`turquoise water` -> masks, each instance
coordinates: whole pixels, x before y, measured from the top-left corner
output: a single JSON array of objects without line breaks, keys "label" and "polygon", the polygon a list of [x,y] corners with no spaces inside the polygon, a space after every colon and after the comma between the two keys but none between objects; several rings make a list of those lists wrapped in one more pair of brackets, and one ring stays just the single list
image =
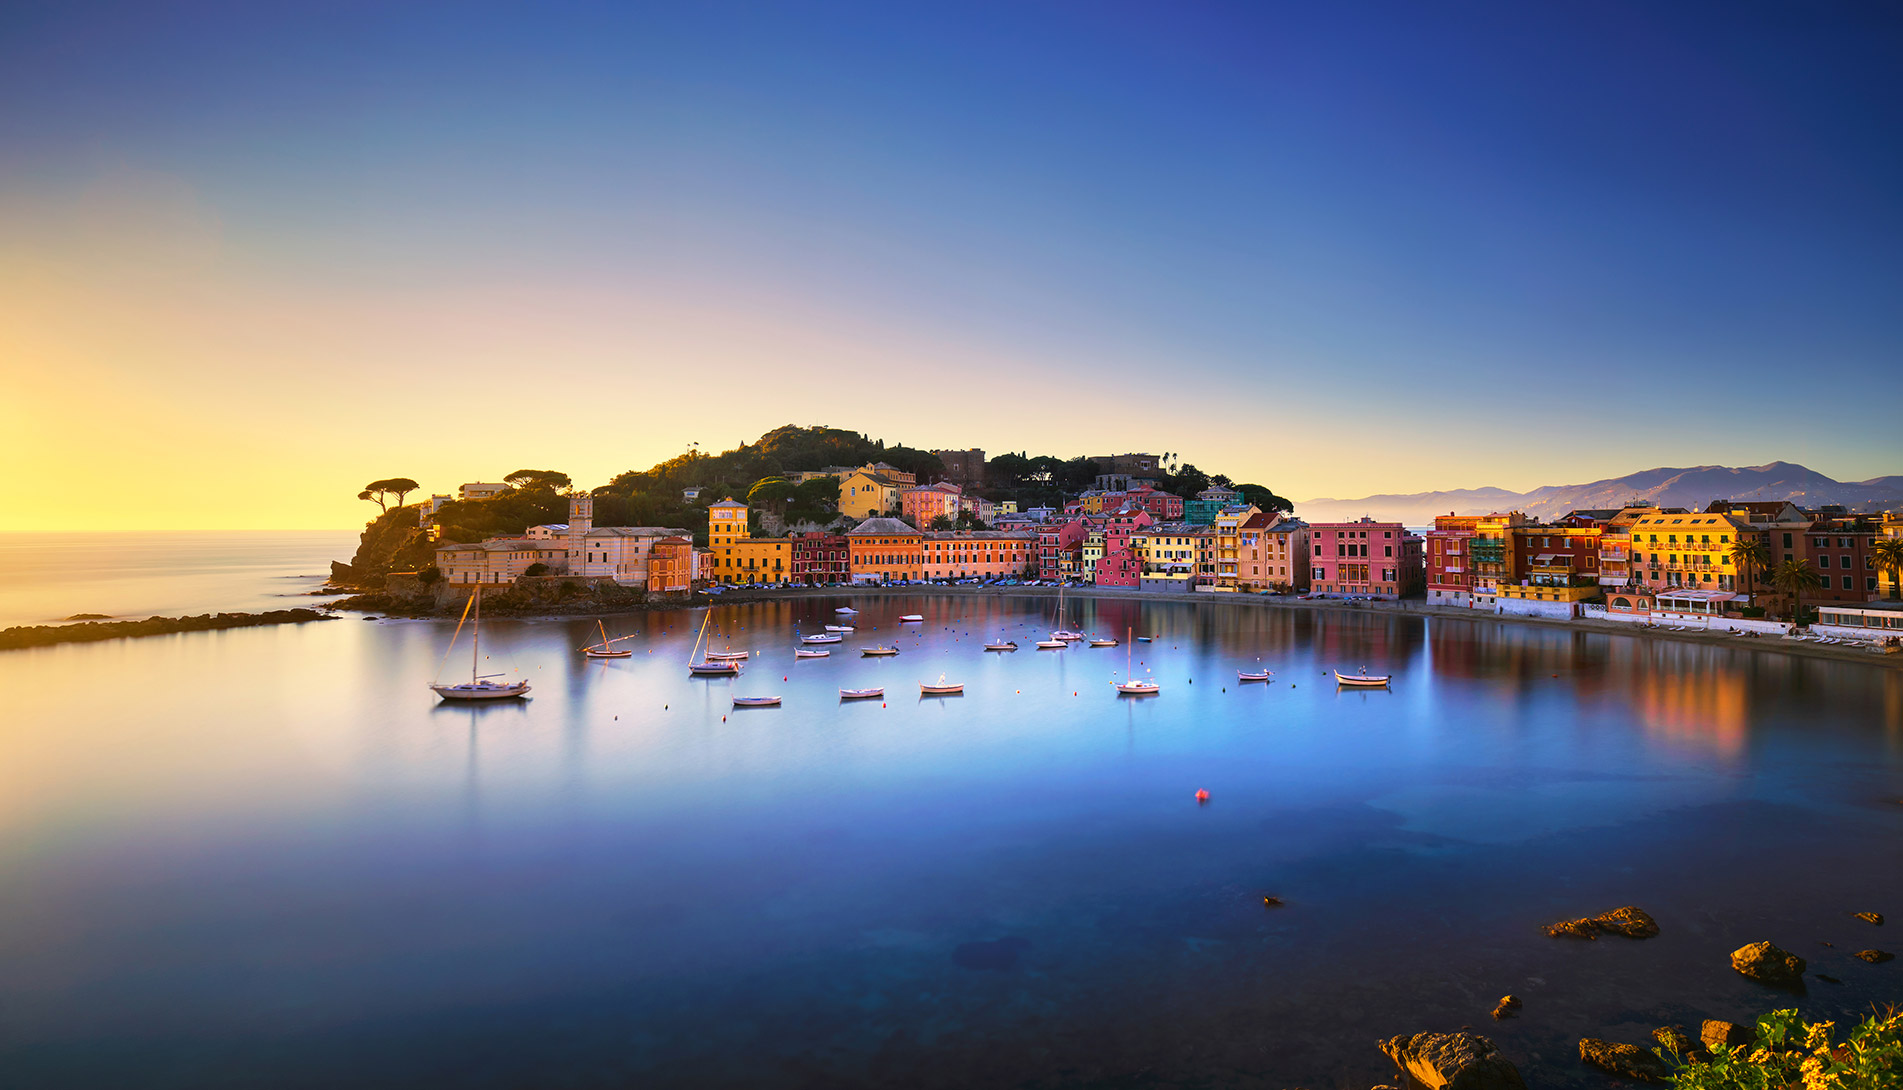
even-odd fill
[{"label": "turquoise water", "polygon": [[[1896,969],[1847,956],[1888,937],[1848,913],[1903,907],[1903,676],[1894,671],[1689,644],[1475,621],[1124,600],[1071,602],[1074,622],[1094,632],[1159,634],[1129,657],[1164,687],[1153,699],[1115,696],[1126,648],[1032,651],[1051,604],[1034,598],[859,598],[861,629],[824,660],[793,660],[794,631],[817,631],[843,598],[716,608],[714,644],[755,652],[739,680],[689,679],[684,668],[702,610],[611,619],[612,631],[640,633],[633,660],[588,662],[573,650],[595,634],[588,620],[485,623],[485,671],[517,672],[535,685],[529,701],[482,708],[440,706],[424,686],[445,660],[450,624],[356,619],[0,654],[13,711],[0,735],[0,1066],[8,1086],[1366,1086],[1390,1080],[1376,1037],[1483,1025],[1538,1086],[1588,1085],[1572,1046],[1584,1034],[1645,1043],[1654,1024],[1752,1016],[1779,1000],[1726,968],[1728,950],[1768,937],[1836,978],[1795,1001],[1827,1015],[1903,998]],[[1665,931],[1650,943],[1549,941],[1538,925],[1627,903],[1650,909]],[[1339,692],[1324,672],[1361,667],[1396,675],[1392,691]],[[967,685],[965,697],[921,699],[916,686],[944,675]],[[1495,1026],[1486,1013],[1508,991],[1525,999],[1524,1017]],[[782,694],[780,709],[732,710],[733,694]],[[836,689],[879,684],[888,699],[842,705]],[[900,657],[862,660],[854,647],[897,639]],[[1261,662],[1273,683],[1238,685],[1234,670]],[[1005,656],[980,650],[998,632],[1026,647]],[[440,673],[467,676],[466,642]]]}]

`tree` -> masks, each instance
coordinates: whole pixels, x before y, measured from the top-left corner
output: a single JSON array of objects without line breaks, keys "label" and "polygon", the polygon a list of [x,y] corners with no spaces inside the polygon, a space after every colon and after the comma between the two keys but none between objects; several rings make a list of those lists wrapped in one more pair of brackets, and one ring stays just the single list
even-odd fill
[{"label": "tree", "polygon": [[524,491],[536,491],[540,490],[561,491],[572,487],[571,478],[567,474],[551,470],[520,469],[504,477],[504,482]]},{"label": "tree", "polygon": [[1872,549],[1873,557],[1879,569],[1888,572],[1891,578],[1889,597],[1892,601],[1903,597],[1903,586],[1903,538],[1887,538],[1874,543]]},{"label": "tree", "polygon": [[1293,507],[1292,502],[1275,494],[1265,486],[1249,483],[1235,485],[1233,489],[1240,494],[1244,502],[1251,504],[1266,512],[1292,513]]},{"label": "tree", "polygon": [[1756,574],[1770,566],[1770,553],[1767,544],[1759,537],[1742,535],[1732,544],[1728,555],[1739,570],[1739,589],[1748,594],[1754,591]]},{"label": "tree", "polygon": [[954,529],[956,525],[956,520],[950,516],[943,514],[939,514],[930,521],[929,529],[936,531],[949,531]]},{"label": "tree", "polygon": [[419,487],[416,481],[406,478],[391,478],[371,482],[357,495],[359,499],[378,503],[380,511],[387,510],[389,496],[394,495],[398,506],[402,506],[404,497]]},{"label": "tree", "polygon": [[1794,624],[1801,621],[1801,591],[1822,587],[1824,577],[1804,559],[1782,561],[1773,572],[1771,580],[1792,602],[1791,618]]}]

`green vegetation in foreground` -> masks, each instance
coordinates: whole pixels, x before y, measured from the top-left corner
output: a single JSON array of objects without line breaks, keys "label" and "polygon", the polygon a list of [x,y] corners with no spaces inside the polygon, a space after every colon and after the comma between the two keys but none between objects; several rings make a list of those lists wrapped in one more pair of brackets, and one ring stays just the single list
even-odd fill
[{"label": "green vegetation in foreground", "polygon": [[154,616],[144,620],[12,627],[0,632],[0,650],[18,649],[121,638],[172,634],[334,619],[328,614],[307,607],[258,613],[224,613],[172,618]]},{"label": "green vegetation in foreground", "polygon": [[[1841,1042],[1832,1042],[1833,1022],[1808,1023],[1794,1009],[1773,1011],[1757,1021],[1755,1040],[1729,1049],[1721,1047],[1679,1067],[1671,1082],[1679,1090],[1892,1090],[1903,1085],[1903,1012],[1895,1008],[1867,1019]],[[1666,1059],[1677,1058],[1661,1051]]]}]

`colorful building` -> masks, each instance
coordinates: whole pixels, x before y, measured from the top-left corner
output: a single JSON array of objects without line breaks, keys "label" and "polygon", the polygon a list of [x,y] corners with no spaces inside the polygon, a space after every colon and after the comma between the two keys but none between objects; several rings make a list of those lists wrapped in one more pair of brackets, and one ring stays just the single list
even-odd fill
[{"label": "colorful building", "polygon": [[917,529],[896,518],[875,517],[867,519],[848,532],[851,579],[855,584],[923,579],[922,535]]},{"label": "colorful building", "polygon": [[659,542],[673,538],[687,538],[691,543],[692,531],[682,528],[652,527],[604,527],[591,529],[579,538],[579,557],[569,568],[570,573],[592,578],[608,578],[623,586],[648,586],[651,576],[652,551]]},{"label": "colorful building", "polygon": [[903,520],[922,530],[929,529],[936,518],[942,517],[955,522],[963,507],[962,489],[957,485],[946,482],[903,490],[899,495]]},{"label": "colorful building", "polygon": [[1435,517],[1433,528],[1426,533],[1424,544],[1424,574],[1428,603],[1432,605],[1470,607],[1472,603],[1469,545],[1479,526],[1481,516],[1462,516],[1451,514]]},{"label": "colorful building", "polygon": [[1817,518],[1804,536],[1806,555],[1820,576],[1820,586],[1805,593],[1806,602],[1856,603],[1866,601],[1878,596],[1881,584],[1873,551],[1881,515]]},{"label": "colorful building", "polygon": [[847,584],[851,582],[850,553],[850,540],[846,535],[822,532],[809,532],[792,536],[792,557],[791,576],[794,581],[815,585]]},{"label": "colorful building", "polygon": [[1309,538],[1311,547],[1310,586],[1314,593],[1395,599],[1419,589],[1425,581],[1422,560],[1422,538],[1409,534],[1401,524],[1364,518],[1354,522],[1320,522],[1310,524]]},{"label": "colorful building", "polygon": [[1182,497],[1145,486],[1129,488],[1122,496],[1123,505],[1134,504],[1147,511],[1158,522],[1175,522],[1184,520],[1184,502]]},{"label": "colorful building", "polygon": [[1631,566],[1639,583],[1655,598],[1668,590],[1699,590],[1727,596],[1722,601],[1730,601],[1748,592],[1739,581],[1736,566],[1730,554],[1734,542],[1757,532],[1748,521],[1728,514],[1709,512],[1674,512],[1654,511],[1637,518],[1631,526]]},{"label": "colorful building", "polygon": [[1105,554],[1095,561],[1092,576],[1096,586],[1135,588],[1141,586],[1143,565],[1135,551],[1127,546]]},{"label": "colorful building", "polygon": [[1082,545],[1091,528],[1082,518],[1044,525],[1039,528],[1039,563],[1038,578],[1048,580],[1075,577],[1080,573]]},{"label": "colorful building", "polygon": [[1243,505],[1226,509],[1216,517],[1214,524],[1215,538],[1215,587],[1217,591],[1234,592],[1239,586],[1240,525],[1261,512],[1252,505]]},{"label": "colorful building", "polygon": [[691,591],[696,577],[696,553],[690,536],[675,536],[658,539],[652,543],[647,556],[647,573],[646,588],[649,594],[677,594]]},{"label": "colorful building", "polygon": [[903,492],[916,486],[915,476],[883,463],[875,463],[850,471],[841,478],[838,505],[839,513],[858,519],[877,517],[901,509]]},{"label": "colorful building", "polygon": [[452,584],[494,584],[511,583],[528,572],[531,567],[541,563],[551,575],[566,571],[567,551],[565,542],[532,539],[525,537],[490,538],[476,543],[439,545],[435,551],[435,564],[445,581]]},{"label": "colorful building", "polygon": [[[1302,520],[1288,517],[1275,519],[1261,532],[1256,554],[1262,568],[1261,585],[1266,589],[1286,593],[1306,591],[1310,584],[1309,524]],[[1246,560],[1252,568],[1259,562],[1239,554],[1238,569]],[[1242,577],[1239,569],[1238,576],[1239,584]]]},{"label": "colorful building", "polygon": [[925,579],[986,579],[1028,576],[1036,571],[1039,538],[1036,533],[1028,531],[942,531],[923,533],[920,545]]}]

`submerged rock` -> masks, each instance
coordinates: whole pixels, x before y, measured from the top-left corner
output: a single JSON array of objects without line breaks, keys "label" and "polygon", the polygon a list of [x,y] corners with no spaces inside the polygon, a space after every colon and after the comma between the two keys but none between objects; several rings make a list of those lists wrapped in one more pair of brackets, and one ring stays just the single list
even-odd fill
[{"label": "submerged rock", "polygon": [[1881,913],[1865,911],[1867,912],[1858,912],[1854,914],[1856,918],[1877,926],[1882,926],[1884,923],[1884,918]]},{"label": "submerged rock", "polygon": [[1649,1081],[1666,1081],[1672,1069],[1654,1053],[1635,1045],[1585,1037],[1579,1043],[1579,1054],[1582,1061],[1618,1076]]},{"label": "submerged rock", "polygon": [[1492,1017],[1497,1020],[1517,1016],[1523,1002],[1516,996],[1510,994],[1503,997],[1492,1011]]},{"label": "submerged rock", "polygon": [[1634,939],[1644,939],[1659,935],[1659,928],[1655,920],[1642,909],[1630,905],[1614,909],[1594,917],[1561,921],[1546,927],[1546,933],[1552,937],[1567,937],[1594,940],[1601,933],[1615,934]]},{"label": "submerged rock", "polygon": [[1525,1083],[1514,1064],[1505,1058],[1489,1038],[1466,1032],[1448,1034],[1420,1033],[1395,1037],[1379,1043],[1378,1048],[1409,1076],[1427,1090],[1524,1090]]},{"label": "submerged rock", "polygon": [[1768,985],[1787,988],[1800,988],[1806,967],[1805,960],[1778,947],[1766,940],[1742,947],[1731,954],[1732,967],[1746,977]]},{"label": "submerged rock", "polygon": [[1701,1041],[1707,1049],[1730,1048],[1748,1044],[1756,1037],[1754,1028],[1723,1020],[1705,1020],[1701,1026]]},{"label": "submerged rock", "polygon": [[1854,956],[1871,964],[1880,964],[1894,959],[1894,955],[1885,951],[1874,949],[1869,949],[1857,952]]},{"label": "submerged rock", "polygon": [[1653,1036],[1660,1046],[1669,1052],[1681,1058],[1689,1057],[1699,1050],[1699,1042],[1693,1039],[1682,1026],[1660,1026],[1653,1031]]}]

